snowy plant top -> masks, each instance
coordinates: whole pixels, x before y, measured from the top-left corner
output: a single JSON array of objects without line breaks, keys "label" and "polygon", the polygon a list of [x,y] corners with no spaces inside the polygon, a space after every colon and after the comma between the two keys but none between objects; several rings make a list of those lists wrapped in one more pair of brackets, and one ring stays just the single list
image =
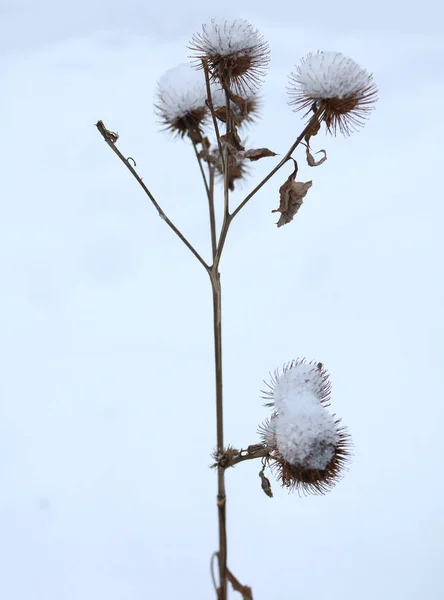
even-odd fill
[{"label": "snowy plant top", "polygon": [[290,463],[313,469],[325,469],[332,459],[339,439],[334,418],[324,407],[321,401],[324,395],[325,383],[322,370],[315,365],[301,362],[285,370],[276,380],[273,392],[274,405],[276,412],[275,416],[272,420],[272,427],[278,451],[284,459]]},{"label": "snowy plant top", "polygon": [[187,62],[167,71],[158,81],[157,98],[157,102],[158,108],[167,119],[171,121],[181,118],[193,111],[204,108],[207,96],[205,82],[202,73],[195,70]]},{"label": "snowy plant top", "polygon": [[305,493],[323,494],[330,490],[339,478],[342,470],[350,459],[350,449],[351,439],[345,427],[340,424],[340,420],[326,409],[330,399],[331,384],[329,376],[322,363],[312,361],[308,363],[303,359],[298,359],[284,365],[282,373],[275,371],[263,397],[270,400],[266,405],[273,409],[272,417],[259,427],[262,442],[268,446],[271,468],[275,470],[283,487],[301,490]]},{"label": "snowy plant top", "polygon": [[204,24],[202,28],[201,42],[201,48],[209,55],[229,56],[234,54],[239,56],[248,55],[257,47],[260,36],[255,28],[249,23],[243,19],[231,20],[224,20],[212,19],[210,24]]},{"label": "snowy plant top", "polygon": [[327,467],[334,455],[339,438],[334,418],[320,403],[314,395],[307,393],[300,397],[298,402],[288,406],[273,419],[273,426],[277,449],[282,457],[291,464],[296,464],[306,468],[323,470]]},{"label": "snowy plant top", "polygon": [[237,94],[241,94],[249,90],[252,91],[260,85],[269,63],[269,47],[262,35],[249,23],[243,19],[233,20],[218,20],[213,18],[209,23],[202,25],[202,30],[192,36],[189,47],[193,52],[195,68],[206,68],[212,81],[217,83],[224,89],[230,89]]},{"label": "snowy plant top", "polygon": [[319,403],[322,396],[322,392],[325,386],[324,379],[320,370],[316,365],[301,362],[287,369],[281,374],[276,379],[273,391],[273,400],[276,410],[280,412],[293,409],[291,408],[302,404],[309,398],[310,402],[313,395]]},{"label": "snowy plant top", "polygon": [[320,51],[315,54],[309,54],[296,69],[295,78],[306,96],[322,99],[360,96],[368,87],[371,75],[351,59],[337,52],[326,52]]}]

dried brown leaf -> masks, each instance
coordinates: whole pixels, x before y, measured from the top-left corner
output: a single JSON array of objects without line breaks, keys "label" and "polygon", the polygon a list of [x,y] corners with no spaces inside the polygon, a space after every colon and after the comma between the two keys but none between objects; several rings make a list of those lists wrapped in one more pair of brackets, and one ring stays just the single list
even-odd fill
[{"label": "dried brown leaf", "polygon": [[227,111],[226,106],[224,106],[217,108],[214,112],[215,116],[221,121],[224,123],[228,122],[227,121]]},{"label": "dried brown leaf", "polygon": [[282,213],[276,226],[280,227],[291,222],[298,211],[303,202],[303,199],[312,185],[312,181],[306,182],[296,182],[295,180],[297,172],[297,164],[295,160],[295,170],[281,187],[279,191],[280,197],[280,203],[279,208],[272,211]]},{"label": "dried brown leaf", "polygon": [[248,150],[244,153],[244,157],[247,158],[252,161],[256,161],[262,158],[276,156],[276,153],[266,148],[261,148],[257,149],[252,149]]},{"label": "dried brown leaf", "polygon": [[321,127],[321,124],[319,120],[315,120],[312,125],[310,129],[305,136],[305,142],[306,142],[308,146],[311,138],[311,137],[316,136],[319,131]]},{"label": "dried brown leaf", "polygon": [[243,151],[245,148],[242,146],[240,138],[236,130],[235,130],[221,136],[221,142],[230,148],[231,147],[238,151]]},{"label": "dried brown leaf", "polygon": [[315,153],[317,154],[323,151],[324,155],[320,160],[316,161],[314,157],[311,153],[309,148],[307,145],[306,152],[306,156],[308,165],[312,167],[316,167],[321,165],[321,164],[327,160],[327,156],[326,151],[323,149]]},{"label": "dried brown leaf", "polygon": [[241,96],[230,93],[229,95],[230,99],[239,109],[242,115],[246,114],[248,100],[245,98],[241,97]]}]

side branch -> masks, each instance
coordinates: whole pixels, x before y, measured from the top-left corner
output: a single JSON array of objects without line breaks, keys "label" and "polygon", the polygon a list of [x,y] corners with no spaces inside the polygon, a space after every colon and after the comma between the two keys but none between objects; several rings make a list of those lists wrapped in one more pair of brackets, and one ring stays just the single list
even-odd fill
[{"label": "side branch", "polygon": [[229,447],[221,453],[217,451],[214,453],[215,462],[212,467],[220,467],[224,469],[230,468],[244,461],[267,457],[269,455],[270,451],[268,446],[263,444],[255,444],[249,446],[244,450],[238,450],[232,447]]},{"label": "side branch", "polygon": [[209,74],[207,65],[204,60],[202,62],[205,78],[208,105],[212,118],[221,161],[224,169],[225,169],[225,163],[222,146],[220,133],[212,99],[211,87]]},{"label": "side branch", "polygon": [[275,174],[291,157],[292,154],[296,148],[318,122],[318,118],[322,113],[324,109],[320,107],[311,118],[306,126],[277,166],[273,168],[263,180],[254,188],[231,214],[232,220],[248,202]]},{"label": "side branch", "polygon": [[182,241],[207,271],[211,270],[209,266],[200,255],[197,251],[187,239],[167,216],[157,202],[152,194],[134,168],[130,161],[131,159],[135,163],[134,159],[124,157],[115,145],[118,138],[118,135],[106,128],[103,122],[100,120],[95,124],[107,144],[114,152],[124,164],[136,179],[147,195],[158,212],[159,215]]},{"label": "side branch", "polygon": [[214,166],[208,163],[209,181],[208,181],[196,143],[192,139],[192,142],[195,154],[203,180],[209,205],[210,229],[213,262],[217,250],[216,227],[215,217],[214,198]]},{"label": "side branch", "polygon": [[227,567],[227,578],[232,586],[234,591],[239,592],[242,596],[242,600],[253,600],[252,588],[248,586],[242,585],[239,581]]}]

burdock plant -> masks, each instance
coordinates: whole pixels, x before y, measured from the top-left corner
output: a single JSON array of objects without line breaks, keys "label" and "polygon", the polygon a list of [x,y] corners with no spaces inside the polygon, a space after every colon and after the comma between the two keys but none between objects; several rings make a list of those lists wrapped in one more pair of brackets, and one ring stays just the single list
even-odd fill
[{"label": "burdock plant", "polygon": [[[288,85],[289,103],[296,110],[305,110],[306,125],[284,156],[236,207],[230,205],[230,193],[252,170],[254,161],[273,158],[277,154],[267,148],[246,148],[245,125],[255,122],[261,104],[257,91],[266,73],[269,62],[269,48],[262,35],[245,20],[217,21],[213,19],[191,38],[189,49],[192,53],[188,62],[170,70],[159,80],[154,107],[160,122],[171,134],[189,143],[196,158],[208,201],[211,248],[209,261],[202,256],[165,213],[136,170],[134,160],[123,155],[117,147],[118,136],[99,120],[96,125],[106,142],[133,175],[149,198],[160,216],[191,252],[208,274],[212,289],[217,429],[213,466],[217,471],[217,505],[219,532],[219,547],[210,561],[218,563],[218,582],[212,573],[218,600],[226,600],[228,582],[245,598],[252,598],[252,589],[240,583],[227,566],[226,503],[225,474],[228,469],[244,461],[257,459],[262,463],[259,473],[262,490],[272,498],[271,483],[264,473],[268,467],[282,486],[290,491],[324,494],[339,480],[350,457],[351,438],[338,418],[329,411],[331,387],[330,378],[323,364],[317,361],[293,360],[274,372],[264,394],[271,412],[268,419],[259,427],[257,442],[238,448],[224,442],[222,346],[222,313],[220,263],[230,227],[234,219],[253,197],[283,166],[292,161],[292,172],[279,188],[279,206],[271,212],[279,212],[278,227],[291,223],[313,183],[298,181],[298,162],[293,155],[299,146],[305,147],[304,157],[309,167],[319,167],[327,158],[326,150],[318,150],[322,154],[317,161],[311,148],[312,140],[323,129],[334,137],[338,132],[347,136],[364,123],[376,101],[376,88],[371,75],[352,60],[339,53],[319,51],[304,58],[290,76]],[[220,223],[216,217],[219,207],[223,216]],[[218,181],[223,189],[219,200]]]}]

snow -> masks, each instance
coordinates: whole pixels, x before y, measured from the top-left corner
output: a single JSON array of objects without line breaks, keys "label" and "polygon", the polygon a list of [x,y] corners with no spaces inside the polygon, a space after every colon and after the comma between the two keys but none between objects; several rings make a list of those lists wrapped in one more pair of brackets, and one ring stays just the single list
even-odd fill
[{"label": "snow", "polygon": [[174,121],[184,116],[194,110],[205,107],[205,103],[207,95],[206,92],[205,80],[202,71],[197,71],[191,67],[190,63],[182,63],[166,72],[159,80],[157,88],[157,104],[163,115],[169,120]]},{"label": "snow", "polygon": [[274,407],[276,411],[271,421],[266,438],[273,441],[282,457],[290,463],[313,469],[325,469],[332,458],[339,439],[334,417],[325,409],[321,402],[321,394],[324,382],[320,370],[314,365],[303,363],[294,365],[277,377],[273,392]]},{"label": "snow", "polygon": [[304,398],[307,394],[316,396],[320,401],[320,396],[323,385],[323,381],[321,372],[315,365],[304,363],[300,363],[294,365],[286,370],[276,378],[276,384],[273,389],[273,399],[276,409],[279,411],[285,410],[295,403]]},{"label": "snow", "polygon": [[213,86],[211,88],[211,93],[213,105],[216,108],[218,108],[226,106],[226,95],[224,90],[219,87]]},{"label": "snow", "polygon": [[325,469],[334,455],[335,447],[339,440],[334,418],[320,403],[314,395],[308,393],[298,397],[294,405],[279,413],[273,424],[277,448],[284,459],[290,463],[313,469]]},{"label": "snow", "polygon": [[306,57],[302,59],[301,64],[296,69],[297,73],[292,76],[292,81],[297,84],[308,97],[325,99],[330,98],[343,98],[358,94],[367,87],[370,76],[368,72],[351,59],[338,52],[329,52],[319,51],[315,54],[311,53]]},{"label": "snow", "polygon": [[205,24],[202,26],[203,32],[201,35],[200,44],[202,48],[209,56],[218,54],[222,56],[236,55],[241,56],[249,54],[262,42],[261,37],[257,30],[249,23],[242,19],[233,20],[217,19],[213,18],[210,24]]}]

